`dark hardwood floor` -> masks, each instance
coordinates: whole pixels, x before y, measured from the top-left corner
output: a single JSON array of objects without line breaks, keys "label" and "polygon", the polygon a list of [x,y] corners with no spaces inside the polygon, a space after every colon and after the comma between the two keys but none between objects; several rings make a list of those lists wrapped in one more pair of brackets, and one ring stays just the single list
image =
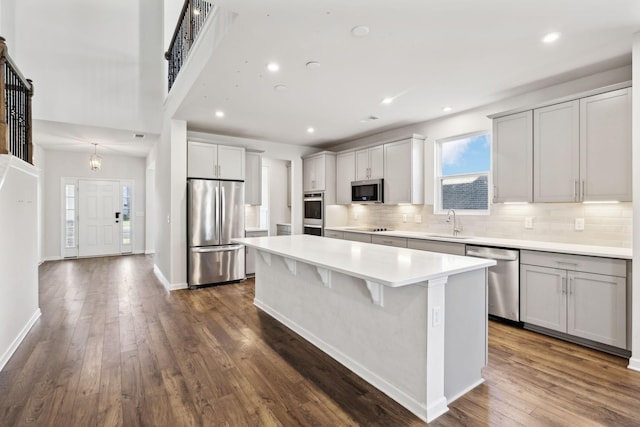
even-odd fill
[{"label": "dark hardwood floor", "polygon": [[[425,423],[292,332],[253,306],[253,280],[233,285],[167,293],[153,275],[151,259],[145,255],[49,262],[40,266],[40,303],[43,315],[0,374],[0,426],[235,426],[419,426]],[[626,360],[501,324],[490,322],[489,364],[483,373],[487,381],[450,405],[450,411],[430,425],[437,426],[588,426],[592,425],[623,426],[640,425],[640,373],[626,369]]]}]

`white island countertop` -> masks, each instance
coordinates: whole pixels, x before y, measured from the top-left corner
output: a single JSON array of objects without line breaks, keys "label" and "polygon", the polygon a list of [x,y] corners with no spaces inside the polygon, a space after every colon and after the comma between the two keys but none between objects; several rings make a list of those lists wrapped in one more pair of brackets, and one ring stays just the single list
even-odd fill
[{"label": "white island countertop", "polygon": [[306,235],[291,235],[232,239],[237,243],[286,258],[302,262],[391,287],[404,286],[488,267],[495,265],[495,261],[491,260],[436,253],[364,243]]}]

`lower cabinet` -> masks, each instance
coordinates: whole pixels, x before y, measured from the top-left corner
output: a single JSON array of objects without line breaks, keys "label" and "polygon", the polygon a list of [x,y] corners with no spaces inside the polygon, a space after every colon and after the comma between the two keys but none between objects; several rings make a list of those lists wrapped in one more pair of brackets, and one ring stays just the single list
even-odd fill
[{"label": "lower cabinet", "polygon": [[626,261],[622,260],[525,251],[521,251],[520,293],[521,319],[525,323],[620,348],[627,349],[626,308],[627,281],[626,276]]},{"label": "lower cabinet", "polygon": [[342,231],[330,230],[325,229],[324,233],[324,237],[331,238],[342,239],[344,238],[344,234]]},{"label": "lower cabinet", "polygon": [[[252,248],[245,247],[245,275],[250,277],[255,275],[255,262],[256,250]],[[246,237],[264,237],[268,236],[268,230],[262,230],[260,231],[246,231],[245,234]]]},{"label": "lower cabinet", "polygon": [[426,251],[464,256],[466,255],[466,244],[443,241],[428,240],[418,239],[408,239],[408,243],[407,248]]},{"label": "lower cabinet", "polygon": [[368,243],[372,243],[372,238],[371,234],[364,233],[348,232],[344,232],[343,235],[343,239],[346,240],[363,242]]},{"label": "lower cabinet", "polygon": [[407,248],[407,238],[398,237],[394,237],[379,235],[373,235],[371,238],[371,243],[375,244],[391,246],[405,248]]}]

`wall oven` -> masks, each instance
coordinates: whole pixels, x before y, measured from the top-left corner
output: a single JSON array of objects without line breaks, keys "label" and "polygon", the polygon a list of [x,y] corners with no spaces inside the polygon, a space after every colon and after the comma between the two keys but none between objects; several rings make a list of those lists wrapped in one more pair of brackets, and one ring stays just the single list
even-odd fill
[{"label": "wall oven", "polygon": [[304,211],[303,226],[303,230],[304,234],[308,234],[321,236],[324,235],[324,206],[323,193],[305,193],[303,200]]}]

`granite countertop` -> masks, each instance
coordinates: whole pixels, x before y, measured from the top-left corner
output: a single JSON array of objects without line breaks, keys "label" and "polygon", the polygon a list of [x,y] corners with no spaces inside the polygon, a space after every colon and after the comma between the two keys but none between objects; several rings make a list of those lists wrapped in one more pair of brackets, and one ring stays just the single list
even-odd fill
[{"label": "granite countertop", "polygon": [[357,242],[301,234],[290,236],[256,237],[240,239],[233,239],[233,242],[287,258],[391,287],[404,286],[488,267],[497,264],[492,260],[445,254]]},{"label": "granite countertop", "polygon": [[623,259],[632,260],[632,249],[628,248],[553,242],[512,239],[496,238],[473,236],[458,236],[456,237],[439,233],[407,231],[370,231],[356,230],[357,227],[340,226],[342,227],[325,227],[326,230],[345,231],[350,232],[419,239],[452,242],[469,245],[479,245],[550,252]]}]

